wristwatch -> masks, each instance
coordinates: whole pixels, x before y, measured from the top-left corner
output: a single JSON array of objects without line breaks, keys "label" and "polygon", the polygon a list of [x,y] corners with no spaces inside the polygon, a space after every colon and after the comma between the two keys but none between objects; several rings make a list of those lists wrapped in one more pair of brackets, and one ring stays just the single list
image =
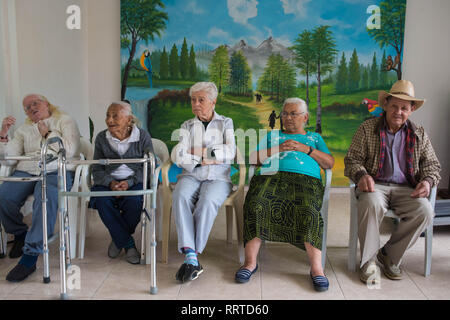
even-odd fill
[{"label": "wristwatch", "polygon": [[44,137],[46,140],[48,136],[52,131],[50,130],[48,131],[47,132]]},{"label": "wristwatch", "polygon": [[310,155],[314,149],[310,146],[309,148],[310,148],[308,153],[306,154],[309,155]]}]

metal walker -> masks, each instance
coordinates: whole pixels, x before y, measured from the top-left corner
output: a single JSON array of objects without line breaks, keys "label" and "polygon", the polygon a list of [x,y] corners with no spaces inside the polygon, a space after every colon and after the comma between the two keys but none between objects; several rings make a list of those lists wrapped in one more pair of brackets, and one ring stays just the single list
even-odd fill
[{"label": "metal walker", "polygon": [[[150,241],[150,265],[151,263],[150,290],[150,294],[157,294],[156,277],[156,228],[155,217],[157,186],[158,178],[155,174],[156,162],[155,156],[148,151],[144,158],[136,159],[110,159],[88,160],[66,160],[65,157],[59,159],[59,166],[61,166],[61,173],[65,172],[65,168],[67,164],[84,165],[98,164],[103,165],[133,163],[143,163],[143,190],[119,191],[102,191],[76,192],[66,191],[65,185],[62,180],[59,185],[58,197],[61,212],[68,217],[67,210],[67,197],[84,197],[121,196],[126,196],[143,195],[143,207],[141,217],[141,256],[140,263],[145,264],[146,256],[145,258],[146,244],[145,238],[148,218],[151,230]],[[62,252],[60,255],[61,285],[61,299],[67,299],[67,283],[63,256]],[[151,188],[147,190],[148,170],[148,165],[150,162],[150,173],[151,179],[150,184]],[[147,212],[147,199],[146,195],[151,195],[150,206],[150,212]],[[61,244],[61,251],[66,249]]]},{"label": "metal walker", "polygon": [[[44,145],[42,146],[40,158],[34,157],[0,155],[0,160],[8,160],[39,161],[41,172],[40,176],[24,178],[4,177],[0,177],[0,181],[24,182],[37,181],[42,181],[42,204],[43,226],[43,256],[44,268],[43,283],[50,283],[49,258],[48,240],[47,229],[47,205],[46,186],[47,164],[55,160],[58,160],[58,207],[60,227],[59,229],[60,247],[60,270],[61,282],[60,299],[67,299],[67,269],[71,264],[69,245],[70,245],[68,206],[68,197],[107,196],[118,196],[143,195],[143,207],[141,217],[141,264],[145,264],[145,255],[146,243],[145,239],[147,224],[147,218],[150,222],[151,231],[150,240],[150,253],[151,273],[150,294],[157,294],[156,277],[156,233],[155,212],[156,206],[157,180],[155,174],[156,160],[153,154],[147,153],[143,159],[110,159],[88,160],[66,160],[66,152],[62,140],[58,137],[54,137],[45,141]],[[66,170],[66,164],[84,165],[99,164],[104,165],[115,164],[117,163],[143,163],[143,190],[129,191],[106,191],[84,192],[75,192],[67,191]],[[4,230],[0,225],[0,256],[6,254],[6,244]],[[58,157],[50,156],[47,155],[48,145],[58,142],[59,146]],[[148,164],[150,162],[151,188],[147,190]],[[151,195],[150,208],[150,213],[147,212],[147,199],[146,195]]]},{"label": "metal walker", "polygon": [[[46,181],[47,175],[47,164],[58,159],[58,186],[60,182],[60,176],[62,172],[59,164],[61,163],[60,159],[65,157],[65,150],[61,138],[57,137],[53,137],[45,141],[41,149],[40,157],[18,156],[14,156],[0,155],[0,160],[27,161],[39,161],[39,165],[41,172],[39,176],[33,177],[0,177],[0,181],[21,182],[41,181],[41,194],[43,229],[43,258],[44,266],[43,283],[50,283],[49,258],[48,239],[47,220],[47,185]],[[62,243],[67,242],[67,246],[69,246],[69,233],[68,216],[60,216],[60,239],[67,238]],[[6,234],[1,226],[0,231],[1,246],[0,244],[0,255],[6,255]],[[58,143],[60,147],[57,158],[52,155],[47,155],[48,144]],[[70,258],[69,249],[65,252],[62,253],[67,255],[63,256],[64,262],[67,262],[70,266]],[[66,189],[66,184],[65,167],[64,170],[63,185]]]}]

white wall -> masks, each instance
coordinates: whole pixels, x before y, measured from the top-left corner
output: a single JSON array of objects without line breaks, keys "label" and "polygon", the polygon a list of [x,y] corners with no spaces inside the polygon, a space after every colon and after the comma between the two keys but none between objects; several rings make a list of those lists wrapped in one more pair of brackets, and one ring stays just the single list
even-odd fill
[{"label": "white wall", "polygon": [[424,127],[431,140],[442,167],[440,187],[448,187],[450,168],[450,49],[450,20],[448,16],[450,12],[450,0],[434,0],[430,1],[416,0],[407,0],[403,73],[403,78],[414,82],[416,96],[427,99],[425,103],[418,111],[413,113],[412,120]]},{"label": "white wall", "polygon": [[[15,8],[15,14],[10,12],[7,15],[15,28],[3,28],[4,32],[0,33],[0,43],[7,43],[2,49],[2,65],[11,66],[10,59],[3,59],[10,51],[17,60],[17,71],[10,72],[9,76],[17,76],[18,93],[12,106],[8,103],[2,108],[5,114],[13,111],[18,119],[18,123],[22,123],[25,117],[21,105],[21,100],[27,93],[40,93],[75,118],[83,136],[89,138],[89,124],[88,119],[90,115],[95,124],[96,132],[105,128],[104,121],[106,106],[113,101],[120,99],[120,0],[1,0],[0,4],[8,9]],[[81,10],[81,30],[70,30],[65,26],[69,15],[65,10],[71,5],[78,5]],[[18,40],[15,46],[1,38],[2,33]],[[0,79],[3,91],[10,92],[5,84],[9,83],[8,79]],[[2,16],[6,14],[5,10],[1,10]]]}]

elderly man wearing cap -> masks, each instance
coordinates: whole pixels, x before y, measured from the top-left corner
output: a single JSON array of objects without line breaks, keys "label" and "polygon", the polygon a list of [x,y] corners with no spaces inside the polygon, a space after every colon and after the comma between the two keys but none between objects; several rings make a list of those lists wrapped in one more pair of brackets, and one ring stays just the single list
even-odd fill
[{"label": "elderly man wearing cap", "polygon": [[[431,188],[439,182],[440,165],[429,139],[423,128],[418,126],[408,119],[412,112],[423,106],[424,100],[415,98],[413,85],[410,81],[400,80],[394,84],[389,92],[380,91],[378,101],[384,112],[381,118],[372,118],[362,123],[356,132],[345,158],[345,175],[357,184],[356,195],[358,202],[358,235],[360,243],[361,257],[360,280],[366,283],[370,280],[380,281],[380,270],[375,261],[376,257],[382,265],[384,273],[389,279],[398,280],[402,278],[401,261],[406,250],[412,246],[429,223],[432,223],[434,212],[427,198]],[[401,217],[401,221],[386,244],[380,250],[380,238],[379,227],[388,208],[392,209]]]}]

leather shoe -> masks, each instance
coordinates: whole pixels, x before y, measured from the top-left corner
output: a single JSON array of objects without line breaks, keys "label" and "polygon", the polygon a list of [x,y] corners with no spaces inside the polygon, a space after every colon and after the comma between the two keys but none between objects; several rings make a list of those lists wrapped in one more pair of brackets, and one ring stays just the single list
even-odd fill
[{"label": "leather shoe", "polygon": [[6,277],[6,280],[12,282],[19,282],[25,279],[36,270],[36,265],[33,265],[33,266],[29,268],[21,264],[17,264],[8,274]]}]

